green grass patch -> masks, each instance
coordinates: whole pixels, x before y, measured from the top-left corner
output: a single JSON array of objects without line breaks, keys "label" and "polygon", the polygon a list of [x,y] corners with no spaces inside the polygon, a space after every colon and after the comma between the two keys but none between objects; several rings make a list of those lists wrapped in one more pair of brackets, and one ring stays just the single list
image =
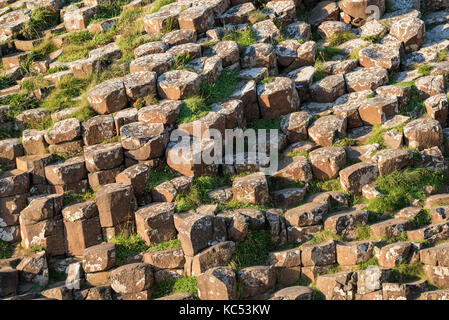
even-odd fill
[{"label": "green grass patch", "polygon": [[375,182],[382,196],[378,198],[373,198],[368,201],[368,210],[378,214],[393,212],[408,206],[416,199],[424,199],[427,197],[422,187],[429,185],[439,189],[446,183],[446,179],[444,175],[440,173],[431,171],[425,168],[418,167],[416,168],[407,168],[403,170],[394,172],[389,175],[379,177]]},{"label": "green grass patch", "polygon": [[364,270],[368,268],[370,266],[378,266],[378,262],[376,258],[373,255],[371,258],[366,261],[359,264],[358,263],[357,269],[360,270]]},{"label": "green grass patch", "polygon": [[341,187],[339,179],[338,178],[336,179],[332,179],[323,181],[317,180],[313,180],[309,182],[309,187],[310,185],[309,192],[312,194],[320,192],[335,191],[342,191],[342,187]]},{"label": "green grass patch", "polygon": [[115,17],[120,15],[122,9],[120,8],[124,5],[128,4],[131,0],[115,0],[110,3],[106,4],[100,4],[98,7],[97,11],[94,15],[89,21],[89,25],[90,24],[98,22]]},{"label": "green grass patch", "polygon": [[159,11],[163,6],[176,2],[176,0],[157,0],[152,3],[151,8],[149,13],[155,13]]},{"label": "green grass patch", "polygon": [[327,47],[322,47],[318,48],[317,52],[318,54],[318,59],[321,59],[321,61],[330,61],[334,56],[338,55],[347,56],[346,52],[342,49],[332,46],[325,46]]},{"label": "green grass patch", "polygon": [[207,82],[202,82],[200,90],[200,94],[185,99],[180,111],[178,120],[178,124],[189,122],[196,120],[207,114],[211,109],[211,105],[215,103],[219,103],[232,94],[237,87],[237,84],[239,80],[237,73],[226,69],[224,69],[216,83],[212,84]]},{"label": "green grass patch", "polygon": [[255,129],[253,130],[266,129],[275,129],[280,130],[280,124],[282,120],[282,116],[276,119],[259,119],[255,120],[249,124],[248,123],[248,128]]},{"label": "green grass patch", "polygon": [[393,268],[390,277],[389,281],[398,282],[407,282],[421,280],[426,278],[423,268],[423,264],[419,263],[413,264],[401,263]]},{"label": "green grass patch", "polygon": [[6,88],[10,87],[14,85],[16,85],[16,81],[15,81],[6,75],[5,74],[1,74],[3,75],[0,75],[0,90],[2,90]]},{"label": "green grass patch", "polygon": [[339,235],[338,235],[332,231],[328,230],[322,230],[316,234],[309,240],[304,244],[317,244],[325,241],[330,240],[344,241],[343,237]]},{"label": "green grass patch", "polygon": [[353,146],[357,144],[356,140],[352,139],[354,138],[345,137],[338,140],[334,143],[331,145],[335,147],[340,147]]},{"label": "green grass patch", "polygon": [[211,199],[207,195],[208,192],[213,190],[224,186],[228,186],[232,184],[230,177],[226,176],[217,175],[215,176],[202,176],[194,178],[192,185],[188,193],[184,195],[178,195],[176,199],[176,208],[178,212],[182,212],[194,209],[203,204],[211,203]]},{"label": "green grass patch", "polygon": [[415,220],[415,225],[416,223],[417,228],[420,228],[430,224],[431,222],[431,216],[429,210],[425,209],[423,209],[418,215]]},{"label": "green grass patch", "polygon": [[11,244],[5,241],[0,239],[0,259],[7,259],[11,257],[13,252],[13,248],[12,248]]},{"label": "green grass patch", "polygon": [[313,81],[316,82],[321,80],[327,76],[327,73],[323,63],[324,62],[319,59],[317,59],[314,66],[315,70],[313,77]]},{"label": "green grass patch", "polygon": [[163,281],[159,283],[155,284],[153,294],[154,299],[160,298],[171,294],[178,293],[189,293],[197,295],[197,279],[193,275],[188,277],[183,277],[176,279]]},{"label": "green grass patch", "polygon": [[259,265],[265,265],[269,253],[275,249],[271,242],[271,236],[269,230],[253,230],[248,232],[247,236],[244,241],[238,242],[236,244],[236,249],[234,252],[228,265],[234,270],[237,271],[250,266]]},{"label": "green grass patch", "polygon": [[440,62],[445,61],[448,53],[448,50],[446,49],[439,51],[437,57],[437,62]]},{"label": "green grass patch", "polygon": [[254,10],[248,13],[248,19],[251,24],[255,24],[255,23],[263,21],[267,19],[267,15],[262,12],[263,11],[258,10]]},{"label": "green grass patch", "polygon": [[86,201],[95,200],[95,196],[96,196],[95,192],[89,190],[82,194],[77,194],[72,192],[68,192],[64,193],[63,198],[63,205],[66,206],[74,203]]},{"label": "green grass patch", "polygon": [[266,78],[262,79],[261,83],[264,84],[268,84],[274,81],[275,77],[273,76],[267,76],[269,77],[264,77]]},{"label": "green grass patch", "polygon": [[189,54],[178,54],[173,57],[173,64],[169,67],[169,71],[174,70],[186,70],[193,71],[190,69],[186,67],[188,66],[186,66],[189,62],[193,60],[193,56],[192,58]]},{"label": "green grass patch", "polygon": [[24,24],[22,28],[21,33],[25,39],[35,39],[41,37],[43,31],[51,28],[55,26],[59,23],[59,13],[50,9],[38,6],[31,11],[30,16],[30,21]]},{"label": "green grass patch", "polygon": [[417,70],[418,74],[425,76],[431,75],[430,74],[432,67],[432,66],[427,63],[425,63],[417,66]]},{"label": "green grass patch", "polygon": [[126,232],[122,232],[122,233],[112,238],[111,238],[110,242],[116,244],[117,264],[119,266],[123,264],[129,256],[135,255],[139,253],[147,251],[149,247],[147,245],[138,234],[130,235],[129,236]]},{"label": "green grass patch", "polygon": [[245,48],[256,43],[257,43],[257,38],[252,29],[253,28],[247,28],[247,29],[236,31],[231,32],[225,35],[222,39],[222,41],[236,41],[240,48]]},{"label": "green grass patch", "polygon": [[172,249],[181,248],[181,242],[177,239],[172,239],[174,240],[170,240],[162,242],[154,246],[150,247],[147,251],[148,252],[154,252],[159,251]]},{"label": "green grass patch", "polygon": [[356,37],[351,31],[345,30],[343,31],[338,31],[331,35],[330,37],[326,38],[326,42],[329,43],[330,46],[337,46],[342,44],[348,41],[356,38]]},{"label": "green grass patch", "polygon": [[356,226],[356,236],[355,240],[358,241],[362,240],[366,240],[370,239],[371,236],[370,231],[370,226],[371,225],[358,223]]},{"label": "green grass patch", "polygon": [[148,183],[146,184],[146,188],[147,192],[149,192],[156,186],[165,181],[167,181],[173,178],[178,176],[179,174],[168,166],[167,165],[163,165],[163,166],[156,168],[150,172],[150,177]]}]

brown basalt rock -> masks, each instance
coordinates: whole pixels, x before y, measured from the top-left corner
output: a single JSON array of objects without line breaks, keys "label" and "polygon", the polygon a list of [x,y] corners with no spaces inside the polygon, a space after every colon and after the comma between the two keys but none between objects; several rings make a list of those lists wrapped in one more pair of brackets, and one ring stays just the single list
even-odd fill
[{"label": "brown basalt rock", "polygon": [[179,14],[178,19],[180,29],[184,29],[193,30],[199,33],[201,33],[213,28],[214,24],[214,19],[213,12],[211,8],[206,6],[198,6],[196,7],[192,7],[187,9],[183,11]]},{"label": "brown basalt rock", "polygon": [[383,300],[413,300],[417,298],[422,292],[426,290],[426,280],[419,280],[414,282],[402,283],[382,283]]},{"label": "brown basalt rock", "polygon": [[340,272],[334,274],[322,275],[317,278],[316,283],[317,288],[322,292],[327,300],[353,300],[354,295],[356,290],[357,279],[357,275],[352,272]]},{"label": "brown basalt rock", "polygon": [[138,165],[131,166],[127,168],[118,174],[114,180],[118,183],[132,185],[135,196],[141,196],[146,192],[145,187],[149,180],[151,168],[145,164],[136,164]]},{"label": "brown basalt rock", "polygon": [[276,77],[271,83],[265,84],[261,84],[257,86],[257,92],[260,109],[263,118],[270,119],[275,119],[282,115],[294,112],[299,108],[300,100],[292,80],[284,77]]},{"label": "brown basalt rock", "polygon": [[181,220],[181,223],[177,226],[178,234],[178,238],[181,242],[182,248],[186,256],[193,256],[202,250],[215,243],[223,241],[226,241],[226,227],[224,221],[220,217],[216,217],[212,215],[206,215],[194,214],[188,216]]},{"label": "brown basalt rock", "polygon": [[296,249],[289,249],[287,250],[280,251],[276,252],[273,252],[269,253],[267,260],[267,265],[271,265],[275,267],[293,267],[300,266],[301,264],[301,254],[300,250]]},{"label": "brown basalt rock", "polygon": [[198,295],[201,300],[233,300],[237,298],[237,289],[236,276],[232,269],[228,267],[216,267],[210,269],[198,276]]},{"label": "brown basalt rock", "polygon": [[233,195],[233,199],[237,201],[246,202],[256,204],[267,204],[270,200],[267,182],[264,174],[260,172],[241,177],[237,177],[233,182],[232,189]]},{"label": "brown basalt rock", "polygon": [[347,167],[339,172],[340,180],[340,184],[344,189],[352,194],[360,194],[361,190],[364,185],[369,183],[376,179],[378,174],[378,169],[376,165],[371,163],[361,162]]},{"label": "brown basalt rock", "polygon": [[311,151],[309,155],[313,173],[316,178],[319,179],[326,180],[333,179],[337,177],[340,169],[342,168],[346,161],[346,153],[344,148],[338,147],[323,147]]},{"label": "brown basalt rock", "polygon": [[425,41],[425,23],[421,19],[414,17],[407,17],[392,24],[390,28],[390,34],[396,38],[404,43],[405,50],[407,53],[417,51]]},{"label": "brown basalt rock", "polygon": [[121,165],[123,161],[123,149],[120,143],[110,143],[108,144],[102,144],[85,147],[84,152],[84,157],[87,171],[88,170],[90,173],[102,170],[107,170],[115,168]]},{"label": "brown basalt rock", "polygon": [[151,42],[143,44],[134,49],[134,54],[136,58],[142,57],[143,56],[157,53],[161,53],[165,52],[168,48],[168,45],[163,41],[153,41],[155,42]]},{"label": "brown basalt rock", "polygon": [[175,143],[171,143],[167,146],[166,153],[167,165],[176,171],[186,176],[192,177],[202,175],[214,175],[218,170],[218,164],[195,163],[194,158],[195,160],[197,150],[203,154],[210,154],[213,152],[214,144],[213,140],[207,140],[203,139],[201,140],[194,138],[193,141]]},{"label": "brown basalt rock", "polygon": [[225,102],[220,104],[214,104],[212,107],[212,111],[219,113],[225,116],[225,123],[226,129],[232,129],[238,127],[242,127],[246,124],[245,120],[243,104],[241,100],[229,100]]},{"label": "brown basalt rock", "polygon": [[172,239],[177,235],[173,221],[173,217],[175,204],[166,202],[168,203],[155,203],[144,207],[135,212],[137,231],[148,245],[152,245]]},{"label": "brown basalt rock", "polygon": [[395,130],[390,130],[386,132],[382,134],[382,136],[384,140],[384,144],[389,148],[394,149],[400,149],[403,145],[403,133]]},{"label": "brown basalt rock", "polygon": [[424,209],[430,209],[436,205],[437,205],[440,203],[449,203],[449,194],[434,194],[436,195],[432,195],[427,198],[424,205]]},{"label": "brown basalt rock", "polygon": [[78,182],[87,177],[87,174],[84,157],[74,157],[61,162],[56,163],[45,167],[45,176],[48,182],[53,185],[61,185],[74,183]]},{"label": "brown basalt rock", "polygon": [[177,20],[178,14],[177,12],[164,11],[160,11],[155,13],[148,15],[144,17],[144,27],[145,31],[149,34],[157,33],[161,33],[166,30],[168,26],[173,24]]},{"label": "brown basalt rock", "polygon": [[162,98],[167,99],[178,100],[186,98],[195,94],[199,92],[200,82],[200,77],[195,73],[189,71],[183,70],[172,70],[174,71],[169,71],[161,75],[158,79],[157,83],[158,93]]},{"label": "brown basalt rock", "polygon": [[273,297],[269,299],[272,300],[313,300],[314,294],[312,289],[308,287],[302,286],[292,286],[280,290],[274,293]]},{"label": "brown basalt rock", "polygon": [[332,102],[342,95],[346,92],[345,80],[343,75],[332,75],[326,77],[319,81],[315,83],[310,87],[312,99],[318,102]]},{"label": "brown basalt rock", "polygon": [[127,75],[123,79],[126,93],[128,97],[131,101],[135,101],[139,98],[150,95],[155,96],[156,94],[156,82],[157,76],[155,72],[147,71],[143,71],[139,72],[134,72]]},{"label": "brown basalt rock", "polygon": [[115,182],[115,178],[120,172],[124,170],[124,166],[120,166],[112,169],[98,171],[94,172],[88,174],[88,181],[90,186],[92,190],[97,190],[100,186],[108,184],[113,183]]},{"label": "brown basalt rock", "polygon": [[302,247],[301,257],[302,261],[302,265],[306,267],[317,266],[322,266],[331,265],[336,263],[336,248],[334,240],[329,240],[318,244],[304,244]]},{"label": "brown basalt rock", "polygon": [[83,250],[88,247],[95,245],[101,242],[102,236],[98,214],[98,211],[95,202],[91,201],[88,201],[68,206],[63,209],[62,212],[65,230],[65,235],[67,242],[67,252],[75,255],[79,255],[83,254]]},{"label": "brown basalt rock", "polygon": [[326,192],[316,193],[308,198],[307,201],[311,202],[320,203],[326,203],[329,205],[327,206],[336,207],[347,207],[348,205],[348,199],[345,193],[341,191],[328,191]]},{"label": "brown basalt rock", "polygon": [[26,154],[30,155],[39,154],[43,154],[47,153],[46,146],[47,146],[44,136],[45,138],[46,130],[40,131],[33,129],[25,129],[22,134],[22,144]]},{"label": "brown basalt rock", "polygon": [[186,259],[186,263],[184,267],[185,272],[189,276],[198,276],[203,273],[212,268],[218,267],[222,267],[227,266],[235,250],[235,243],[231,241],[224,241],[210,247],[200,252],[193,257],[187,256]]},{"label": "brown basalt rock", "polygon": [[411,254],[412,248],[412,242],[396,242],[382,247],[379,253],[379,259],[378,257],[379,266],[385,268],[393,268],[399,264],[407,261],[407,260]]},{"label": "brown basalt rock", "polygon": [[154,282],[154,277],[151,265],[143,263],[136,263],[132,264],[128,264],[115,269],[111,273],[111,286],[114,291],[120,294],[124,294],[137,293],[150,289]]},{"label": "brown basalt rock", "polygon": [[341,117],[333,115],[328,115],[330,116],[321,117],[314,122],[308,129],[308,133],[311,138],[317,145],[324,146],[331,146],[336,139],[343,136],[346,132],[347,122],[346,118]]},{"label": "brown basalt rock", "polygon": [[141,108],[138,112],[138,121],[146,124],[153,123],[162,123],[168,125],[172,125],[176,123],[182,103],[181,101],[169,100],[163,100],[157,105],[152,105]]},{"label": "brown basalt rock", "polygon": [[40,286],[41,287],[47,286],[49,279],[49,273],[45,250],[40,252],[26,256],[22,260],[16,268],[19,272],[19,279],[22,281],[31,282]]},{"label": "brown basalt rock", "polygon": [[342,236],[346,239],[352,240],[356,238],[357,234],[356,229],[358,225],[366,225],[368,222],[368,212],[364,210],[360,210],[348,209],[350,210],[338,211],[333,213],[327,216],[324,222],[324,229],[332,231],[338,235]]},{"label": "brown basalt rock", "polygon": [[91,118],[85,122],[82,123],[83,142],[87,146],[98,144],[106,140],[113,138],[116,134],[114,120],[111,116],[105,115],[100,115]]},{"label": "brown basalt rock", "polygon": [[426,76],[418,78],[415,82],[415,85],[418,91],[419,98],[423,100],[436,95],[445,93],[445,86],[444,77],[441,75],[437,75],[435,76]]},{"label": "brown basalt rock", "polygon": [[405,140],[408,146],[415,149],[421,150],[435,146],[440,146],[443,141],[442,129],[440,123],[436,120],[431,119],[427,118],[418,119],[411,121],[405,125],[403,129]]},{"label": "brown basalt rock", "polygon": [[90,105],[97,113],[102,114],[110,113],[118,111],[122,109],[126,106],[128,102],[123,81],[120,79],[112,79],[104,82],[96,86],[89,91],[88,96],[88,101]]},{"label": "brown basalt rock", "polygon": [[243,68],[266,67],[268,70],[270,75],[277,75],[278,71],[277,66],[277,61],[276,54],[275,50],[271,44],[263,43],[258,43],[247,47],[242,54],[241,63],[241,67]]},{"label": "brown basalt rock", "polygon": [[97,192],[95,201],[97,205],[99,213],[100,221],[102,227],[112,227],[124,222],[131,220],[134,216],[134,210],[136,203],[132,186],[119,183],[112,183],[100,187]]},{"label": "brown basalt rock", "polygon": [[394,47],[390,47],[385,45],[377,44],[373,44],[369,46],[360,50],[359,53],[360,64],[365,67],[380,67],[385,68],[389,70],[398,70],[400,63],[400,54],[399,50]]},{"label": "brown basalt rock", "polygon": [[372,125],[384,123],[387,119],[395,115],[398,111],[398,102],[396,97],[377,96],[366,100],[364,102],[358,110],[361,120],[366,124]]},{"label": "brown basalt rock", "polygon": [[45,172],[44,168],[52,162],[52,157],[48,154],[41,155],[31,155],[20,157],[15,158],[17,169],[24,172],[29,172],[30,176],[30,183],[37,185],[42,184],[46,184],[45,176]]},{"label": "brown basalt rock", "polygon": [[124,149],[129,150],[134,150],[138,149],[142,147],[149,141],[153,138],[159,136],[164,130],[164,125],[160,123],[153,123],[147,124],[139,122],[134,122],[123,126],[120,131],[121,139],[121,143]]},{"label": "brown basalt rock", "polygon": [[273,288],[276,282],[276,276],[274,267],[269,266],[255,266],[242,269],[238,272],[238,280],[242,287],[242,298],[249,298],[257,296],[265,293],[272,288]]},{"label": "brown basalt rock", "polygon": [[386,84],[389,81],[387,69],[380,67],[372,67],[368,68],[365,68],[345,74],[345,78],[347,90],[349,92],[356,92],[366,90],[374,90],[379,87]]},{"label": "brown basalt rock", "polygon": [[370,230],[371,236],[375,238],[380,238],[384,236],[388,238],[401,236],[402,232],[407,230],[411,230],[414,226],[413,222],[407,219],[402,218],[390,219],[370,225]]},{"label": "brown basalt rock", "polygon": [[331,1],[321,1],[316,4],[310,12],[308,22],[312,27],[316,27],[325,21],[330,21],[334,20],[335,21],[339,19],[339,10],[338,6],[335,2]]},{"label": "brown basalt rock", "polygon": [[283,189],[275,191],[272,196],[273,196],[273,201],[276,207],[284,208],[288,208],[297,204],[303,200],[306,193],[306,188],[285,188],[287,189]]},{"label": "brown basalt rock", "polygon": [[387,175],[391,173],[396,170],[399,170],[412,165],[413,161],[413,153],[409,150],[403,150],[385,149],[387,150],[382,150],[375,154],[372,161],[378,165],[378,171],[381,176]]},{"label": "brown basalt rock", "polygon": [[372,241],[362,240],[364,241],[358,241],[342,243],[337,243],[336,245],[337,263],[341,266],[353,266],[367,261],[373,256],[373,252],[374,246]]},{"label": "brown basalt rock", "polygon": [[169,67],[173,64],[173,55],[169,53],[157,53],[153,54],[145,55],[134,60],[130,64],[130,73],[142,71],[151,71],[156,72],[157,75],[160,75],[168,71]]},{"label": "brown basalt rock", "polygon": [[53,127],[45,136],[45,140],[50,144],[56,144],[71,141],[81,136],[81,127],[79,121],[75,118],[71,118],[69,119],[63,120],[56,123]]},{"label": "brown basalt rock", "polygon": [[[300,245],[312,239],[315,234],[319,233],[323,229],[322,225],[312,225],[314,226],[300,227],[294,227],[288,226],[286,229],[286,236],[288,240],[288,242]],[[281,235],[283,236],[283,232]],[[281,222],[283,222],[282,219]],[[280,225],[283,226],[283,224]]]},{"label": "brown basalt rock", "polygon": [[213,49],[217,56],[221,58],[223,67],[227,67],[239,62],[239,49],[237,43],[234,41],[221,41],[214,46]]},{"label": "brown basalt rock", "polygon": [[280,126],[282,131],[286,134],[289,141],[294,142],[304,140],[308,138],[307,129],[308,124],[311,118],[310,114],[301,110],[300,112],[294,112],[290,114],[283,116]]},{"label": "brown basalt rock", "polygon": [[[394,85],[388,85],[382,86],[377,88],[376,91],[377,95],[386,96],[396,97],[398,100],[398,104],[400,109],[404,108],[410,100],[411,96],[411,87],[405,87]],[[398,115],[393,118],[390,124],[385,123],[386,127],[384,128],[389,128],[386,126],[392,125],[397,121],[402,122],[405,116]],[[398,123],[394,125],[398,125],[401,123]]]},{"label": "brown basalt rock", "polygon": [[247,22],[248,20],[248,16],[251,11],[255,10],[255,6],[250,2],[248,2],[244,3],[238,4],[232,7],[224,13],[218,16],[218,19],[224,24],[222,25],[231,24],[242,24]]},{"label": "brown basalt rock", "polygon": [[444,94],[440,94],[430,97],[423,102],[426,108],[427,114],[433,119],[439,121],[442,127],[445,127],[447,122],[448,110],[449,106],[447,96]]},{"label": "brown basalt rock", "polygon": [[326,203],[315,203],[311,202],[313,203],[308,203],[289,210],[285,214],[285,218],[291,226],[297,227],[301,227],[319,224],[321,221],[324,215],[326,215],[328,211],[328,207]]},{"label": "brown basalt rock", "polygon": [[24,149],[21,144],[19,144],[17,139],[13,138],[11,139],[5,139],[1,141],[0,142],[0,165],[4,166],[6,168],[13,169],[15,166],[15,162],[16,158],[22,156],[24,153]]},{"label": "brown basalt rock", "polygon": [[299,181],[308,182],[313,179],[312,171],[311,167],[306,157],[302,156],[296,156],[292,157],[286,157],[281,160],[278,167],[278,171],[271,175],[274,181],[284,182]]},{"label": "brown basalt rock", "polygon": [[88,273],[94,273],[99,272],[106,271],[114,267],[116,263],[116,248],[115,244],[109,243],[104,243],[92,246],[91,246],[83,250],[83,258],[82,262],[84,271]]},{"label": "brown basalt rock", "polygon": [[434,243],[440,241],[449,240],[449,222],[448,221],[436,224],[432,224],[415,230],[411,230],[407,231],[407,237],[412,241],[427,241],[430,243]]},{"label": "brown basalt rock", "polygon": [[[165,45],[172,46],[178,46],[178,45],[191,43],[194,44],[197,40],[197,34],[194,30],[190,30],[184,29],[182,30],[174,30],[165,34],[162,38],[163,41]],[[166,52],[167,49],[161,52],[153,52],[155,53],[159,53]]]},{"label": "brown basalt rock", "polygon": [[356,22],[358,20],[364,22],[372,13],[373,11],[367,10],[368,6],[373,5],[379,8],[379,13],[381,17],[385,10],[385,2],[382,0],[364,0],[355,2],[350,0],[343,0],[339,5],[340,9],[346,14],[353,18]]},{"label": "brown basalt rock", "polygon": [[382,283],[386,282],[390,276],[391,270],[381,268],[377,266],[370,266],[364,270],[357,271],[357,294],[361,294],[364,295],[375,292],[378,290],[382,289]]},{"label": "brown basalt rock", "polygon": [[177,248],[175,249],[171,249],[159,251],[152,252],[148,252],[143,254],[143,260],[144,262],[152,265],[157,268],[162,269],[172,269],[183,268],[185,263],[185,259],[184,254],[181,248]]}]

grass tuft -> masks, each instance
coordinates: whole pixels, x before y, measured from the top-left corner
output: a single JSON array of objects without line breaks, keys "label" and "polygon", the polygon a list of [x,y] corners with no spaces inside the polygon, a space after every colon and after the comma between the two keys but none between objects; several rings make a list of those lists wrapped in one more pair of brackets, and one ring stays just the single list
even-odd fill
[{"label": "grass tuft", "polygon": [[126,232],[122,232],[122,233],[112,238],[111,238],[110,242],[116,244],[117,265],[123,265],[123,264],[129,256],[135,255],[139,253],[144,252],[149,248],[147,245],[138,234],[130,235],[129,236]]},{"label": "grass tuft", "polygon": [[153,297],[155,299],[163,297],[171,294],[178,293],[189,293],[197,295],[197,281],[196,277],[192,276],[183,277],[176,279],[163,281],[158,283],[154,286]]},{"label": "grass tuft", "polygon": [[265,265],[268,253],[275,249],[271,242],[271,236],[269,230],[254,230],[249,232],[248,233],[246,239],[243,241],[236,243],[236,248],[228,265],[234,270],[238,271],[246,267],[257,265]]},{"label": "grass tuft", "polygon": [[342,31],[338,31],[331,35],[330,37],[326,38],[326,42],[329,43],[330,46],[337,46],[342,44],[346,42],[355,38],[356,38],[354,34],[350,31],[346,30]]}]

